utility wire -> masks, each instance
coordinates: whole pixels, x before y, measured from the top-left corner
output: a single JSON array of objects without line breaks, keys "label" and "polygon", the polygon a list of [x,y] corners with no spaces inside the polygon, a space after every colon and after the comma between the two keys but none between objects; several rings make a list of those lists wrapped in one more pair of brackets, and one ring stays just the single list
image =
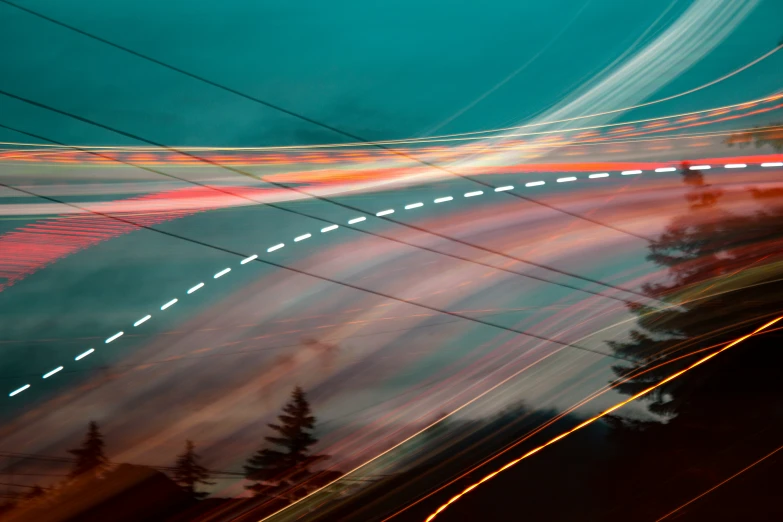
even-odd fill
[{"label": "utility wire", "polygon": [[[257,262],[345,287],[391,300],[443,314],[517,334],[592,353],[628,362],[633,362],[621,356],[557,340],[522,330],[493,323],[476,318],[398,297],[379,291],[366,288],[350,283],[338,280],[286,265],[257,257],[253,262]],[[215,245],[202,241],[134,222],[129,219],[108,214],[49,196],[38,194],[26,189],[12,186],[1,182],[0,186],[22,193],[64,205],[107,218],[122,222],[136,227],[155,232],[190,243],[199,245],[246,259],[247,255],[228,248]]]},{"label": "utility wire", "polygon": [[[451,175],[462,178],[492,189],[497,188],[490,184],[466,175],[460,174],[441,166],[388,146],[371,141],[360,136],[291,110],[240,91],[131,49],[28,8],[19,5],[7,0],[0,0],[1,2],[37,17],[137,57],[209,85],[303,121],[357,141],[362,142]],[[579,214],[574,213],[511,191],[504,191],[509,195],[571,216],[649,242],[649,238]],[[172,150],[176,150],[162,145],[154,144]]]},{"label": "utility wire", "polygon": [[[109,160],[139,168],[146,171],[219,192],[255,203],[267,205],[276,209],[332,224],[332,222],[319,217],[272,203],[264,202],[214,186],[190,180],[152,168],[142,166],[101,153],[70,145],[36,134],[24,131],[1,123],[0,127],[25,135],[53,143]],[[549,271],[637,296],[647,300],[652,298],[642,293],[595,279],[575,274],[546,265],[514,256],[466,241],[441,234],[428,229],[384,217],[380,219],[427,234],[451,241],[517,262],[545,269]],[[255,181],[260,180],[251,174],[232,167],[225,166],[204,158],[174,149],[139,136],[122,131],[74,114],[1,90],[1,94],[34,106],[60,114],[106,130],[173,151],[209,164],[249,177]],[[516,275],[575,290],[627,303],[626,300],[532,275],[419,245],[385,235],[346,225],[341,225],[346,228],[408,246],[484,266]],[[262,179],[263,182],[288,190],[292,190],[325,202],[373,217],[378,217],[373,214],[353,206],[309,193],[300,189],[283,184]]]}]

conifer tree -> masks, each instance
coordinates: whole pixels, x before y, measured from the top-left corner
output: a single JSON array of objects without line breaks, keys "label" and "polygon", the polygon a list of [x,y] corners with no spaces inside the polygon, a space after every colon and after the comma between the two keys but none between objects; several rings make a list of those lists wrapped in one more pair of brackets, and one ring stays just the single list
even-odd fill
[{"label": "conifer tree", "polygon": [[72,478],[90,473],[98,475],[107,470],[109,463],[104,451],[105,444],[102,435],[96,422],[91,421],[88,426],[88,430],[80,448],[69,450],[69,453],[77,457],[70,475]]},{"label": "conifer tree", "polygon": [[195,445],[191,440],[187,440],[184,453],[180,454],[177,458],[174,474],[174,479],[183,489],[187,493],[194,498],[201,499],[209,494],[205,492],[198,492],[196,489],[198,485],[213,485],[214,483],[208,480],[210,476],[209,471],[203,466],[199,464],[199,456],[195,451]]},{"label": "conifer tree", "polygon": [[286,488],[305,479],[311,474],[307,467],[326,456],[310,455],[310,447],[317,443],[317,439],[312,435],[316,419],[312,416],[310,406],[302,389],[298,385],[292,393],[291,400],[283,407],[283,413],[278,416],[279,424],[268,424],[279,436],[268,436],[264,439],[280,449],[264,448],[255,453],[244,466],[246,479],[256,482],[246,488],[259,494],[270,487],[259,483],[265,482],[274,486]]},{"label": "conifer tree", "polygon": [[[722,192],[709,184],[699,172],[693,173],[686,162],[681,168],[683,180],[691,189],[685,196],[690,205],[689,212],[674,219],[661,235],[650,241],[647,259],[666,269],[667,278],[643,286],[645,293],[674,306],[655,308],[639,304],[629,305],[630,311],[638,316],[637,325],[629,332],[628,339],[607,341],[614,353],[632,363],[613,366],[614,373],[623,381],[614,389],[627,395],[634,395],[692,363],[692,359],[681,357],[684,350],[696,350],[700,347],[725,345],[775,311],[783,309],[781,266],[780,232],[783,228],[783,205],[776,189],[749,188],[746,194],[760,203],[755,212],[742,214],[730,212],[720,201]],[[697,380],[692,376],[664,384],[645,396],[651,412],[668,419],[695,407],[694,390]],[[765,393],[758,401],[776,397],[771,393]],[[700,414],[706,414],[705,404],[699,404]]]}]

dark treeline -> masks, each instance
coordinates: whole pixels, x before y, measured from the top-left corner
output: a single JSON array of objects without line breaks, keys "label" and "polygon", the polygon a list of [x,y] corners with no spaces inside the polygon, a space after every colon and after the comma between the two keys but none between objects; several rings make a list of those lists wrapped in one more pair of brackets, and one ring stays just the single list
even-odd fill
[{"label": "dark treeline", "polygon": [[211,471],[202,464],[194,442],[187,439],[182,453],[176,456],[171,467],[155,468],[130,464],[112,464],[106,453],[106,442],[98,424],[90,421],[81,446],[68,451],[74,457],[70,471],[62,482],[52,487],[30,486],[25,493],[6,500],[0,508],[0,518],[5,521],[26,521],[49,522],[113,520],[182,521],[200,519],[215,509],[228,514],[235,520],[257,517],[273,512],[341,475],[336,471],[311,471],[312,467],[327,459],[327,455],[312,455],[311,448],[318,442],[313,433],[316,423],[303,389],[296,387],[275,424],[267,425],[276,435],[265,437],[265,445],[247,460],[243,476],[249,483],[245,488],[253,493],[253,499],[206,498],[210,495],[203,488],[215,485],[214,476],[227,473]]},{"label": "dark treeline", "polygon": [[[445,420],[422,434],[421,448],[398,464],[406,470],[378,481],[341,501],[325,507],[311,519],[346,522],[380,521],[446,483],[479,465],[463,479],[457,482],[461,487],[451,487],[391,519],[422,522],[437,506],[433,499],[447,500],[473,482],[494,471],[507,461],[519,456],[523,447],[525,452],[558,434],[561,430],[574,427],[584,419],[568,415],[558,421],[555,428],[546,429],[532,436],[518,449],[512,449],[496,462],[482,466],[478,464],[500,450],[513,444],[556,416],[558,412],[533,410],[520,403],[491,418],[479,420]],[[530,506],[526,489],[528,482],[533,488],[540,481],[548,480],[559,484],[561,489],[537,491],[533,502],[546,506],[566,489],[576,488],[588,478],[586,471],[594,467],[600,468],[606,455],[613,451],[608,440],[608,427],[604,424],[594,424],[585,429],[580,439],[564,440],[562,445],[552,446],[558,458],[531,460],[534,466],[525,480],[518,482],[513,493],[513,499],[525,502],[524,508],[513,510],[509,506],[497,513],[472,512],[469,517],[463,512],[455,520],[552,520],[546,516],[546,510]],[[570,466],[570,459],[582,459],[584,467]],[[574,506],[574,515],[580,511]]]},{"label": "dark treeline", "polygon": [[[783,444],[783,388],[780,379],[783,362],[783,321],[762,334],[748,339],[644,397],[651,416],[646,421],[624,417],[622,409],[528,458],[469,493],[439,515],[436,522],[475,520],[510,521],[656,521],[777,449]],[[689,209],[648,245],[648,259],[667,269],[667,281],[646,287],[644,292],[677,306],[662,310],[630,305],[638,323],[625,341],[610,342],[610,349],[630,362],[615,365],[617,390],[628,397],[661,381],[783,313],[783,190],[753,186],[724,191],[712,186],[704,175],[684,164],[681,169]],[[321,514],[320,520],[355,521],[382,520],[414,502],[422,501],[391,519],[395,522],[421,521],[468,486],[583,420],[569,416],[449,486],[451,480],[529,434],[555,413],[532,412],[520,406],[484,423],[447,422],[431,435],[430,448],[403,473],[379,482]],[[783,456],[782,450],[664,520],[693,521],[783,521],[779,478]],[[739,204],[753,207],[752,212],[736,212]],[[776,139],[764,132],[752,139]],[[444,486],[448,486],[428,499],[426,495]],[[642,373],[652,362],[659,368]]]},{"label": "dark treeline", "polygon": [[779,152],[783,151],[783,123],[777,122],[763,127],[758,127],[752,130],[740,133],[732,134],[726,139],[725,143],[730,146],[738,145],[741,149],[755,143],[756,148],[760,148],[767,145],[772,147],[775,151]]}]

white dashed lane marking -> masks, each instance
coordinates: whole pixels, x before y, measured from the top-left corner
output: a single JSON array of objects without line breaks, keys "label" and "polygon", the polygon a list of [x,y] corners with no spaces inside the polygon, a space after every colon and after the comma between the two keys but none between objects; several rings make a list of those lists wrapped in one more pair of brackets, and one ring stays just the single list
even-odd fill
[{"label": "white dashed lane marking", "polygon": [[[96,351],[93,347],[73,358],[78,362]],[[679,168],[668,166],[654,169],[655,173],[675,172]],[[9,393],[10,398],[30,388],[31,384],[26,384]],[[783,167],[783,162],[766,162],[759,165],[764,168]],[[588,175],[588,179],[598,179],[610,177],[610,173],[603,172]],[[723,165],[727,169],[738,169],[747,168],[748,164],[740,163]],[[559,184],[578,180],[577,176],[569,176],[555,179]],[[494,188],[494,192],[503,192],[514,190],[514,185],[506,185]],[[455,200],[452,196],[445,196],[434,199],[433,203],[437,204]],[[405,211],[425,206],[423,202],[415,202],[404,206]],[[311,238],[313,234],[307,233],[294,237],[293,242],[299,242]],[[535,187],[545,185],[545,181],[539,180],[525,183],[524,187]],[[64,366],[59,366],[41,377],[46,379],[63,370]],[[192,294],[205,286],[205,283],[201,282],[187,290],[188,295]],[[629,170],[619,172],[623,176],[643,174],[643,170]],[[689,167],[690,170],[698,171],[711,169],[712,165],[698,165]],[[254,254],[243,259],[239,264],[244,265],[259,258],[258,254]],[[148,321],[152,316],[148,314],[135,322],[132,326],[137,327]],[[365,215],[348,220],[348,224],[355,224],[368,220]],[[175,298],[162,305],[159,310],[165,310],[177,303],[179,299]],[[320,229],[320,233],[325,233],[338,229],[339,225],[333,224]],[[286,245],[283,243],[279,243],[268,248],[266,252],[271,253],[281,249]],[[464,197],[468,198],[483,195],[484,191],[479,190],[465,193]],[[125,334],[121,331],[104,340],[106,344],[110,343]],[[395,213],[395,209],[385,209],[374,214],[379,217]],[[217,279],[230,272],[232,268],[226,268],[214,274],[213,278]]]},{"label": "white dashed lane marking", "polygon": [[108,344],[122,336],[125,333],[122,331],[119,332],[110,337],[105,340],[105,344]]}]

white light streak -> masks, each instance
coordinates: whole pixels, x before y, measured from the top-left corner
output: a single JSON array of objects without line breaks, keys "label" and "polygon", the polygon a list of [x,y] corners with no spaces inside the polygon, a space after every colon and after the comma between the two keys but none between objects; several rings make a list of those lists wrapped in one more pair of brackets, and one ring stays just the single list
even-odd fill
[{"label": "white light streak", "polygon": [[47,373],[42,376],[43,379],[45,379],[55,374],[64,369],[64,367],[62,366],[58,366],[60,367],[54,369]]},{"label": "white light streak", "polygon": [[121,331],[117,333],[110,337],[105,340],[105,343],[108,344],[125,334]]},{"label": "white light streak", "polygon": [[90,349],[77,356],[76,356],[74,360],[78,361],[86,357],[94,352],[95,350],[94,348],[90,348]]},{"label": "white light streak", "polygon": [[254,254],[242,260],[241,263],[243,265],[248,263],[258,258],[258,257],[259,256]]},{"label": "white light streak", "polygon": [[213,278],[215,279],[219,278],[228,273],[231,271],[231,268],[226,268],[222,270],[214,275]]},{"label": "white light streak", "polygon": [[483,194],[483,191],[473,191],[464,194],[464,197],[468,198],[471,197],[478,196]]},{"label": "white light streak", "polygon": [[446,197],[444,197],[438,198],[434,200],[434,203],[440,203],[445,202],[452,201],[454,198],[450,196]]},{"label": "white light streak", "polygon": [[323,233],[327,233],[328,232],[336,229],[340,227],[339,226],[335,224],[336,225],[331,225],[321,229],[322,234]]},{"label": "white light streak", "polygon": [[140,319],[133,324],[134,327],[136,327],[142,324],[151,318],[151,314],[150,316],[149,314],[144,317]]},{"label": "white light streak", "polygon": [[423,206],[423,203],[421,202],[416,202],[418,203],[409,204],[404,207],[407,211],[408,210],[421,207]]},{"label": "white light streak", "polygon": [[529,182],[524,185],[527,187],[531,187],[543,185],[546,183],[543,181],[535,181],[533,182]]},{"label": "white light streak", "polygon": [[187,291],[187,294],[191,294],[195,292],[204,286],[206,285],[202,282],[194,286]]},{"label": "white light streak", "polygon": [[163,306],[159,309],[164,310],[168,308],[178,302],[178,299],[175,298],[163,305]]},{"label": "white light streak", "polygon": [[577,177],[576,177],[570,176],[572,177],[567,177],[559,178],[556,180],[558,183],[562,183],[569,182],[577,180]]},{"label": "white light streak", "polygon": [[284,243],[279,243],[281,244],[278,244],[268,248],[267,251],[268,252],[273,252],[282,248],[285,246]]},{"label": "white light streak", "polygon": [[25,385],[9,393],[9,397],[12,397],[22,392],[31,387],[30,383]]},{"label": "white light streak", "polygon": [[514,189],[514,186],[510,185],[506,185],[508,186],[503,186],[495,188],[494,191],[497,192],[502,192],[512,190]]},{"label": "white light streak", "polygon": [[312,234],[308,233],[296,237],[294,240],[295,242],[299,242],[309,238],[312,237]]},{"label": "white light streak", "polygon": [[366,217],[357,217],[359,218],[355,218],[348,221],[348,224],[353,224],[361,222],[366,220]]}]

